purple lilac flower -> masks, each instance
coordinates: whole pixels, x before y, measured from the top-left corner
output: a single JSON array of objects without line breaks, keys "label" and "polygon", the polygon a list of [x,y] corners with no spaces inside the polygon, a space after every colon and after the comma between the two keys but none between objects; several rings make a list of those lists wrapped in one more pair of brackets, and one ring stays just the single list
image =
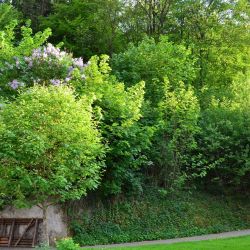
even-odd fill
[{"label": "purple lilac flower", "polygon": [[59,86],[61,83],[62,82],[58,79],[51,79],[50,82],[55,86]]},{"label": "purple lilac flower", "polygon": [[70,77],[66,77],[65,80],[67,82],[68,82],[72,79]]},{"label": "purple lilac flower", "polygon": [[55,57],[59,58],[60,56],[64,56],[63,55],[60,51],[60,49],[55,47],[51,44],[50,43],[46,46],[48,47],[44,47],[44,52],[48,54],[49,55],[55,56]]},{"label": "purple lilac flower", "polygon": [[83,59],[81,58],[75,58],[73,61],[74,66],[82,68],[84,67]]},{"label": "purple lilac flower", "polygon": [[24,57],[25,62],[27,62],[27,63],[31,61],[31,58],[29,57]]},{"label": "purple lilac flower", "polygon": [[14,79],[13,81],[9,83],[9,86],[13,89],[15,90],[19,87],[23,87],[24,85],[24,83],[17,81],[19,80]]}]

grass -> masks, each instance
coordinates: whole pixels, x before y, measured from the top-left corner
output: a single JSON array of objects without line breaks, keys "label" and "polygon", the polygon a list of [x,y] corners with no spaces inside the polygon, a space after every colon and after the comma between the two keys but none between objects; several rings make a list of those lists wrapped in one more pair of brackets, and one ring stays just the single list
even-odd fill
[{"label": "grass", "polygon": [[[246,250],[250,249],[250,236],[246,236],[242,237],[232,238],[227,239],[223,239],[211,240],[194,242],[182,243],[176,243],[169,245],[160,244],[158,245],[152,245],[133,247],[122,247],[104,248],[106,249],[104,250]],[[100,247],[99,250],[102,249],[105,249]]]}]

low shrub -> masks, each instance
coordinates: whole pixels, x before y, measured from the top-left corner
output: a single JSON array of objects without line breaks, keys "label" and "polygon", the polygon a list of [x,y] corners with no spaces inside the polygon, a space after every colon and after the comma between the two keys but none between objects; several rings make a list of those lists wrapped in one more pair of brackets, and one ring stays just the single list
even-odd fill
[{"label": "low shrub", "polygon": [[57,240],[56,247],[59,250],[79,250],[80,248],[79,244],[74,243],[73,239],[71,238],[64,238],[66,239],[62,239],[58,241]]},{"label": "low shrub", "polygon": [[74,236],[73,239],[81,245],[90,245],[150,240],[152,240],[182,237],[236,230],[250,227],[250,219],[249,215],[250,203],[240,199],[210,195],[196,192],[190,193],[185,192],[183,193],[164,195],[156,191],[135,200],[127,200],[120,202],[104,203],[99,203],[90,209],[79,207],[79,211],[69,209],[69,215],[71,219],[71,228]]}]

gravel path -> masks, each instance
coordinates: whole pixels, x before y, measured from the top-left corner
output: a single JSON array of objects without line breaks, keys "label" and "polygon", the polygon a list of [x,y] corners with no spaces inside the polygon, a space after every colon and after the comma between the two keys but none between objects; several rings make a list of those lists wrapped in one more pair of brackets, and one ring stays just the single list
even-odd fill
[{"label": "gravel path", "polygon": [[145,241],[141,242],[124,243],[120,244],[104,245],[100,245],[89,247],[83,247],[83,249],[86,248],[107,248],[114,247],[133,246],[153,245],[160,244],[169,244],[181,242],[200,241],[204,240],[208,240],[225,238],[229,238],[243,236],[250,236],[250,229],[248,230],[244,230],[228,232],[225,233],[213,234],[199,236],[189,237],[179,238],[164,240]]}]

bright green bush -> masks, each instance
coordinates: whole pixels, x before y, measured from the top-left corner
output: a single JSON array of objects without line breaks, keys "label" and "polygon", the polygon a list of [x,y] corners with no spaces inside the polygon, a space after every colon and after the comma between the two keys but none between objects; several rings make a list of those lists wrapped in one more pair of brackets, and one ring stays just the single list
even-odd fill
[{"label": "bright green bush", "polygon": [[0,198],[2,203],[4,202],[18,206],[35,205],[40,204],[42,205],[50,200],[54,203],[71,199],[78,199],[85,195],[87,190],[96,188],[100,179],[100,169],[102,165],[101,159],[104,152],[100,135],[92,118],[91,99],[84,97],[80,100],[76,100],[71,89],[66,87],[60,87],[51,86],[47,88],[36,86],[23,93],[13,102],[5,105],[0,112],[0,170],[2,174],[0,181]]},{"label": "bright green bush", "polygon": [[198,123],[200,115],[200,109],[198,100],[191,86],[187,87],[182,83],[173,88],[168,81],[165,81],[165,95],[163,100],[159,103],[158,110],[158,114],[156,130],[153,142],[153,147],[151,150],[151,158],[154,163],[152,170],[155,180],[160,185],[170,188],[182,187],[186,180],[192,178],[192,172],[187,172],[187,168],[191,154],[197,147],[196,139],[195,137],[200,130]]},{"label": "bright green bush", "polygon": [[75,82],[76,89],[78,94],[90,95],[91,93],[95,95],[96,99],[93,105],[96,112],[96,117],[99,121],[99,127],[102,134],[106,141],[108,149],[106,156],[106,169],[103,178],[101,187],[104,194],[118,194],[122,192],[130,193],[141,190],[140,169],[142,165],[146,164],[149,160],[146,155],[146,152],[149,148],[153,132],[151,128],[147,126],[143,126],[138,122],[142,117],[141,109],[144,99],[144,81],[126,89],[124,84],[118,81],[114,76],[110,75],[110,69],[107,55],[100,58],[93,56],[84,72],[86,77],[83,81],[79,81],[78,86]]},{"label": "bright green bush", "polygon": [[36,49],[44,43],[48,38],[51,34],[51,30],[49,29],[44,30],[44,32],[37,32],[37,33],[33,35],[32,33],[32,29],[30,27],[30,22],[27,22],[26,25],[21,27],[21,38],[17,43],[17,33],[15,29],[17,25],[17,21],[14,20],[2,30],[0,32],[0,66],[2,67],[7,60],[7,62],[13,60],[14,55],[15,56],[29,56],[32,52],[35,48]]},{"label": "bright green bush", "polygon": [[0,6],[0,30],[2,30],[14,20],[18,20],[18,22],[21,18],[22,14],[15,9],[14,9],[12,5],[7,4],[3,3],[1,3]]},{"label": "bright green bush", "polygon": [[80,248],[79,244],[74,243],[74,242],[72,238],[66,238],[61,240],[60,240],[56,242],[56,249],[61,250],[79,250]]},{"label": "bright green bush", "polygon": [[141,184],[137,174],[142,164],[148,161],[144,151],[149,145],[152,132],[149,128],[140,126],[138,122],[141,117],[141,108],[144,98],[144,83],[142,82],[133,87],[126,89],[123,83],[119,83],[114,77],[109,74],[111,70],[108,64],[106,55],[101,58],[94,57],[86,64],[84,64],[82,58],[73,58],[71,54],[64,52],[50,44],[42,47],[37,47],[27,54],[29,55],[21,54],[8,61],[5,56],[1,61],[3,65],[0,80],[1,89],[0,96],[7,97],[11,100],[27,89],[35,85],[51,86],[67,85],[75,87],[74,93],[79,99],[82,96],[95,96],[95,100],[93,104],[94,115],[106,144],[109,149],[106,158],[106,169],[102,186],[105,194],[110,193],[114,194],[119,193],[125,188],[135,187],[140,189]]},{"label": "bright green bush", "polygon": [[178,84],[180,80],[186,83],[191,83],[195,76],[194,61],[191,56],[191,51],[187,49],[182,45],[177,45],[170,42],[166,36],[162,36],[159,42],[157,42],[152,38],[145,38],[138,46],[132,45],[124,52],[113,56],[111,64],[114,73],[118,78],[119,80],[124,81],[127,86],[131,86],[136,83],[142,80],[145,82],[146,99],[150,101],[152,104],[157,105],[164,96],[164,78],[168,78],[172,87]]}]

